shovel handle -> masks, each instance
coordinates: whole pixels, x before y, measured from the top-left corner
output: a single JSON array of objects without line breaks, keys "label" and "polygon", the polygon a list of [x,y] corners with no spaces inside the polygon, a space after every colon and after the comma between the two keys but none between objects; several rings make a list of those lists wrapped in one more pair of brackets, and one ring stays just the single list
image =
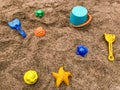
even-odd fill
[{"label": "shovel handle", "polygon": [[112,43],[110,42],[108,43],[109,47],[108,45],[109,49],[108,61],[109,60],[110,61],[114,61],[113,50]]},{"label": "shovel handle", "polygon": [[24,39],[26,37],[26,33],[24,32],[25,31],[20,28],[22,27],[18,27],[16,28],[17,30]]}]

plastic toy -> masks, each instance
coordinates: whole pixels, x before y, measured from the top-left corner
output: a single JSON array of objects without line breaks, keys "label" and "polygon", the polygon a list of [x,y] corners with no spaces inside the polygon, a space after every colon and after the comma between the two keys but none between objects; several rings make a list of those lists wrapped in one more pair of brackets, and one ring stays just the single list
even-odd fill
[{"label": "plastic toy", "polygon": [[108,43],[108,49],[109,53],[108,58],[109,61],[114,61],[113,50],[112,44],[115,40],[115,37],[117,37],[113,34],[108,34],[104,33],[105,39]]},{"label": "plastic toy", "polygon": [[68,77],[73,75],[69,72],[65,72],[63,69],[63,67],[59,67],[61,68],[58,70],[58,73],[52,72],[53,77],[56,79],[56,85],[58,88],[63,81],[64,81],[64,82],[68,87],[69,83]]},{"label": "plastic toy", "polygon": [[92,17],[88,12],[86,8],[82,6],[75,6],[72,10],[70,14],[70,24],[74,27],[82,27],[87,25],[91,22],[92,18]]},{"label": "plastic toy", "polygon": [[79,55],[81,55],[83,58],[88,52],[88,48],[82,45],[78,45],[80,46],[77,46],[76,54]]},{"label": "plastic toy", "polygon": [[34,31],[34,34],[39,37],[41,37],[45,35],[46,31],[41,27],[40,27],[38,28]]},{"label": "plastic toy", "polygon": [[35,16],[38,17],[42,18],[44,15],[45,14],[43,10],[39,9],[41,10],[36,10],[35,12]]},{"label": "plastic toy", "polygon": [[30,71],[25,72],[24,77],[24,82],[27,84],[31,85],[36,83],[38,79],[38,75],[36,71],[32,70],[28,70]]},{"label": "plastic toy", "polygon": [[12,29],[16,29],[24,39],[26,36],[26,32],[25,34],[24,30],[21,29],[21,24],[20,20],[16,18],[17,19],[11,20],[13,21],[8,22],[8,26]]}]

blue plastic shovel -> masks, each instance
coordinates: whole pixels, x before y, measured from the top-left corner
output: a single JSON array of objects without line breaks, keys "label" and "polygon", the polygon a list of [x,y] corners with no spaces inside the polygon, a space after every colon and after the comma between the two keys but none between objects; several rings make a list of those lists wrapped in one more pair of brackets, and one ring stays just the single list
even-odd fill
[{"label": "blue plastic shovel", "polygon": [[24,39],[26,37],[26,33],[24,31],[23,29],[22,31],[21,24],[20,20],[16,18],[17,19],[11,20],[13,21],[8,22],[9,27],[12,29],[16,29]]}]

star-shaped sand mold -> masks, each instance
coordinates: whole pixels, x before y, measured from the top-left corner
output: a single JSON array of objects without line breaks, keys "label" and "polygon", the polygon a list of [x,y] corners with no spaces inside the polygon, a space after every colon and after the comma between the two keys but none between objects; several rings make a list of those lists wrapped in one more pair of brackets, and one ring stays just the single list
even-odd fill
[{"label": "star-shaped sand mold", "polygon": [[59,87],[63,81],[67,86],[69,86],[69,82],[68,77],[73,75],[69,72],[65,72],[63,68],[64,67],[60,67],[58,71],[58,73],[52,72],[53,77],[56,79],[56,86]]}]

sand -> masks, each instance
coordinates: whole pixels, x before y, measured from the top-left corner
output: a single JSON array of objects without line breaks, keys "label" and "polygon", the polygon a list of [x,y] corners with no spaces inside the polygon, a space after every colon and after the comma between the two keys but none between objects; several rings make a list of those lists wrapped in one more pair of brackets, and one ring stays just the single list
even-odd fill
[{"label": "sand", "polygon": [[[120,43],[120,13],[120,0],[0,0],[0,90],[120,90]],[[69,17],[71,9],[77,5],[81,5],[85,6],[93,17],[91,24],[82,28],[74,28],[69,25]],[[53,72],[57,72],[60,66],[64,66],[65,71],[72,72],[73,76],[69,78],[70,86],[66,86],[64,83],[58,88],[56,88],[55,81],[51,74]],[[114,62],[110,62],[107,58],[108,54],[108,50],[107,43],[105,40],[103,34],[106,33],[116,34],[116,40],[113,45],[115,60]],[[17,31],[13,31],[8,27],[7,23],[15,18],[19,18],[22,23],[22,29],[27,33],[27,37],[24,39],[19,35]],[[23,76],[25,72],[32,69],[37,71],[39,77],[38,82],[34,85],[30,86],[25,84],[23,80]],[[88,54],[84,57],[75,54],[77,45],[85,45],[89,50]],[[46,31],[46,35],[43,37],[36,37],[33,32],[36,28],[42,26]],[[34,11],[42,8],[45,12],[45,16],[41,19],[34,16]]]}]

